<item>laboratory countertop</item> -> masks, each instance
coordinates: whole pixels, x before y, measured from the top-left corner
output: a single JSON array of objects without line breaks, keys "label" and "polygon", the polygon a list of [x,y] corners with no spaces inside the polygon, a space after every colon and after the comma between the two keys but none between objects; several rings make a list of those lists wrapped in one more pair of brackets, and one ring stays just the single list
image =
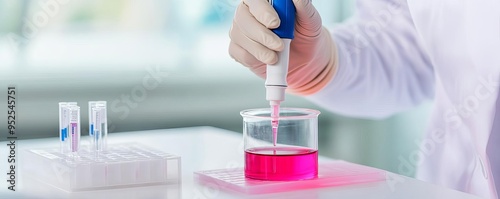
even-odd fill
[{"label": "laboratory countertop", "polygon": [[[0,198],[51,198],[133,198],[187,198],[191,199],[232,198],[342,198],[403,198],[407,199],[418,198],[439,198],[472,199],[477,197],[464,193],[434,185],[410,178],[394,174],[385,181],[343,186],[301,190],[269,194],[249,195],[226,191],[216,186],[207,186],[199,184],[193,179],[193,172],[204,170],[227,168],[243,167],[243,143],[241,134],[212,127],[192,127],[186,128],[129,132],[117,133],[110,134],[108,139],[109,143],[139,142],[169,153],[181,156],[182,162],[182,177],[181,184],[175,185],[163,185],[105,190],[74,192],[66,192],[40,182],[24,177],[22,169],[17,169],[16,193],[7,189],[8,185],[5,181],[0,190]],[[58,138],[46,138],[45,139],[21,140],[16,142],[16,154],[23,150],[37,148],[58,146]],[[7,142],[1,142],[0,156],[5,158],[1,162],[7,161]],[[320,156],[319,163],[332,160]],[[23,164],[30,164],[22,161],[17,163],[17,167],[21,168]],[[0,170],[6,171],[7,167]],[[3,167],[7,164],[1,164]]]}]

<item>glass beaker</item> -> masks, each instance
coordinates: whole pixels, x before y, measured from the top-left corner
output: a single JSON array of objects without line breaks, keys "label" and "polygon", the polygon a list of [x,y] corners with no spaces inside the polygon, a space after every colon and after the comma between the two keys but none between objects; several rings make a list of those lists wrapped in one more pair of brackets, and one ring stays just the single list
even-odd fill
[{"label": "glass beaker", "polygon": [[272,122],[271,111],[268,107],[261,109],[252,109],[239,112],[243,118],[243,128],[245,159],[245,176],[254,179],[275,181],[298,180],[303,180],[316,178],[318,173],[318,136],[317,119],[320,112],[316,110],[297,108],[280,108],[279,124],[276,142],[274,146],[274,141],[271,120]]}]

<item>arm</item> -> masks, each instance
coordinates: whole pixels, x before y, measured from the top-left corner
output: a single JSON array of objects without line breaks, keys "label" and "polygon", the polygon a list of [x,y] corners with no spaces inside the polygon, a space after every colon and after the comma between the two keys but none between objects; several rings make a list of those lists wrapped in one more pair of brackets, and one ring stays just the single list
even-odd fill
[{"label": "arm", "polygon": [[332,30],[332,36],[337,48],[337,70],[331,81],[317,93],[307,96],[308,99],[331,111],[350,116],[377,118],[386,117],[397,112],[406,110],[415,106],[427,99],[432,98],[434,93],[434,79],[433,68],[426,53],[421,44],[408,9],[406,1],[400,0],[385,1],[381,0],[358,0],[358,14],[350,21]]}]

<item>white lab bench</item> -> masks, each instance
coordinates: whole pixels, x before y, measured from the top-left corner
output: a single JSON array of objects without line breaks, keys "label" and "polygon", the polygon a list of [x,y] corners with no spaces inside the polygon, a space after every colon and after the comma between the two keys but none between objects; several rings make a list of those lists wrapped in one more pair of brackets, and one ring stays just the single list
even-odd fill
[{"label": "white lab bench", "polygon": [[[439,198],[472,199],[477,197],[464,193],[394,174],[393,180],[387,181],[336,187],[312,189],[261,195],[247,195],[226,191],[216,186],[207,186],[196,183],[193,178],[193,171],[227,168],[243,167],[243,140],[241,134],[211,127],[192,127],[188,128],[128,132],[111,134],[108,139],[110,143],[139,142],[164,151],[181,156],[182,162],[182,180],[180,185],[165,185],[92,191],[76,192],[66,192],[24,176],[22,169],[17,170],[16,192],[9,191],[5,180],[0,190],[0,198],[51,198],[91,198],[95,199],[102,198],[186,198],[190,199],[217,198],[305,198],[311,199],[318,198],[370,198],[374,199],[381,198],[403,198],[407,199],[418,198]],[[44,138],[46,139],[23,140],[17,141],[17,153],[18,157],[21,150],[54,146],[58,146],[58,138]],[[0,142],[0,157],[4,157],[3,163],[7,159],[7,142]],[[23,164],[29,164],[29,161],[17,162],[17,167],[21,169]],[[329,161],[328,157],[320,157],[320,162]],[[5,162],[0,170],[6,171]]]}]

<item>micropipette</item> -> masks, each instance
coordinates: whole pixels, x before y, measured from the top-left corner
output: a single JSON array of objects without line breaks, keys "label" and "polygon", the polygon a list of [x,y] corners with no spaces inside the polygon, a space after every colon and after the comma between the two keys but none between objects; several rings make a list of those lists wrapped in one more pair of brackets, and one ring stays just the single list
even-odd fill
[{"label": "micropipette", "polygon": [[280,104],[285,98],[285,91],[287,87],[287,75],[289,62],[290,44],[294,36],[295,16],[296,11],[292,0],[270,0],[271,4],[276,11],[281,21],[280,26],[272,31],[280,37],[284,44],[284,49],[280,52],[278,52],[278,60],[276,64],[267,65],[266,72],[266,80],[265,84],[266,88],[266,100],[269,101],[271,108],[272,125],[274,146],[276,146],[279,121],[279,112]]}]

